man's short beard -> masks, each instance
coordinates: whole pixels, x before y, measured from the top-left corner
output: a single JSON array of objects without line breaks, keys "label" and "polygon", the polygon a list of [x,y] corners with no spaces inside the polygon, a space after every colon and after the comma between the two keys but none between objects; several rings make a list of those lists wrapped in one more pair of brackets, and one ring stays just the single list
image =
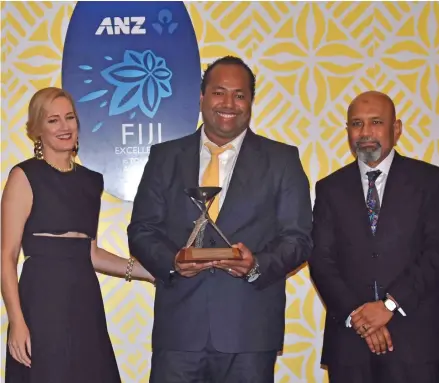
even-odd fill
[{"label": "man's short beard", "polygon": [[[373,163],[377,161],[378,161],[382,154],[382,148],[380,143],[376,141],[374,141],[370,139],[365,139],[367,140],[360,140],[356,142],[356,153],[358,157],[359,160],[367,164],[369,163]],[[375,149],[369,148],[362,148],[361,145],[363,143],[368,143],[366,142],[371,142],[375,143],[377,147]]]}]

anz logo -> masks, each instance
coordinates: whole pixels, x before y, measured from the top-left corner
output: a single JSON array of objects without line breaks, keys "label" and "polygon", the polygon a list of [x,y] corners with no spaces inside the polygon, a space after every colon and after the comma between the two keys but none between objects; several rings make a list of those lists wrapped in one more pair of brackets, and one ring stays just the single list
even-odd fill
[{"label": "anz logo", "polygon": [[107,35],[118,35],[122,34],[127,35],[142,35],[146,34],[146,30],[143,26],[146,18],[144,17],[105,17],[100,24],[95,33],[95,35],[102,35],[105,31]]}]

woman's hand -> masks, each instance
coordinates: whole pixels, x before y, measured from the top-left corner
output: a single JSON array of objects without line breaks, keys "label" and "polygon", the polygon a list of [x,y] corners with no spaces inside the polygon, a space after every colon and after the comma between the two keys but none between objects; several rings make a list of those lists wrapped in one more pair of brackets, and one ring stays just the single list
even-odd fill
[{"label": "woman's hand", "polygon": [[30,368],[31,366],[31,342],[30,333],[28,328],[24,320],[16,323],[15,322],[10,324],[10,329],[9,334],[8,345],[11,356],[20,363],[21,363]]}]

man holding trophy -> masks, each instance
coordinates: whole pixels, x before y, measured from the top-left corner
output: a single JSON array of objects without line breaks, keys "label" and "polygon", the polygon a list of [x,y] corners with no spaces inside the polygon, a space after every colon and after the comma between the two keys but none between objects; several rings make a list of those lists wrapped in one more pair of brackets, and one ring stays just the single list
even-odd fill
[{"label": "man holding trophy", "polygon": [[249,127],[255,91],[255,75],[240,58],[225,56],[209,66],[203,76],[200,102],[204,125],[192,135],[153,146],[134,201],[132,217],[128,230],[130,251],[156,279],[155,314],[152,341],[153,351],[150,383],[231,382],[274,383],[274,368],[277,352],[283,348],[285,304],[285,283],[287,275],[308,259],[312,245],[311,239],[312,215],[308,181],[302,167],[297,148],[256,135]]}]

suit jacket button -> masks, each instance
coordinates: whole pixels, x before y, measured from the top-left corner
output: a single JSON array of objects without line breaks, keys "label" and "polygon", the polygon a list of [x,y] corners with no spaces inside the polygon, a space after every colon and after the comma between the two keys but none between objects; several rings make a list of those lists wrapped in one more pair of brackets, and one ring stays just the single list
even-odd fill
[{"label": "suit jacket button", "polygon": [[209,241],[210,245],[212,246],[216,245],[216,241],[215,240],[211,238]]},{"label": "suit jacket button", "polygon": [[378,258],[378,253],[374,252],[372,254],[372,258]]}]

